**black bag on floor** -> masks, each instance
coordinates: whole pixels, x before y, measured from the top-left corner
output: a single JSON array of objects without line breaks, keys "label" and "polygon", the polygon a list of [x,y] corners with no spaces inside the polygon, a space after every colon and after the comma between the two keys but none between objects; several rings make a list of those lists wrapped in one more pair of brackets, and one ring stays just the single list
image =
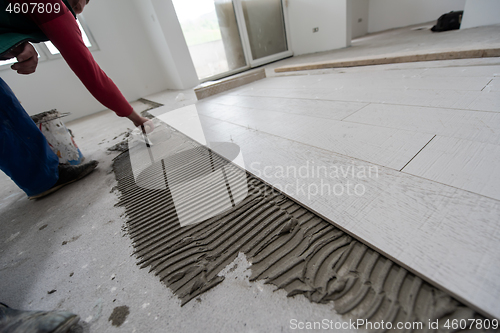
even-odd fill
[{"label": "black bag on floor", "polygon": [[431,31],[435,32],[439,32],[451,30],[455,30],[460,28],[460,26],[463,14],[463,11],[451,11],[451,12],[441,15],[437,21],[437,24],[432,27]]}]

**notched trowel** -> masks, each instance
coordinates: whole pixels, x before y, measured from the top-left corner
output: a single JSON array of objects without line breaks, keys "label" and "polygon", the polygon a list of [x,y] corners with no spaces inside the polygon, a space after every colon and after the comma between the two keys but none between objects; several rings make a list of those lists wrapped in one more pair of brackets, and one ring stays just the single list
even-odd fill
[{"label": "notched trowel", "polygon": [[150,126],[142,124],[140,127],[141,129],[142,134],[142,138],[144,141],[147,147],[149,147],[153,146],[153,144],[149,138],[147,133],[152,131]]},{"label": "notched trowel", "polygon": [[[148,147],[153,147],[155,139],[165,140],[170,138],[170,130],[163,122],[156,118],[153,119],[135,128],[131,133],[131,140],[129,140],[129,143],[133,142],[137,143],[144,144]],[[161,136],[161,139],[156,137]]]}]

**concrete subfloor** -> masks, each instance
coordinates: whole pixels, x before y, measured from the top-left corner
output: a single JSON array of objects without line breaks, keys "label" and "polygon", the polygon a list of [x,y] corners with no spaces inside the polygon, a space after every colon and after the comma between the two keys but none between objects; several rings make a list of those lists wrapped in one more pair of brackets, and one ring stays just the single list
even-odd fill
[{"label": "concrete subfloor", "polygon": [[[248,261],[242,255],[236,260],[237,268],[230,271],[231,265],[226,269],[224,282],[181,308],[179,299],[153,275],[137,267],[130,239],[124,230],[123,208],[113,207],[119,201],[112,189],[116,182],[111,169],[112,159],[119,154],[106,152],[107,148],[119,142],[131,125],[126,119],[117,119],[113,112],[107,111],[66,124],[74,132],[76,141],[87,160],[94,159],[101,163],[93,173],[77,183],[72,184],[41,200],[30,201],[4,173],[0,177],[1,194],[0,209],[0,301],[14,308],[30,310],[68,310],[81,316],[81,324],[74,332],[248,332],[290,331],[290,320],[295,319],[300,322],[328,320],[345,321],[332,310],[334,305],[312,304],[303,297],[287,298],[284,291],[273,292],[275,288],[262,282],[249,283]],[[121,327],[115,327],[109,319],[115,308],[127,306],[130,312]],[[184,101],[171,103],[179,93],[166,93],[171,108],[180,107]]]},{"label": "concrete subfloor", "polygon": [[[228,271],[224,282],[182,308],[178,299],[152,275],[136,266],[136,259],[132,255],[132,244],[125,232],[123,210],[113,206],[118,200],[112,189],[116,182],[110,168],[116,153],[108,153],[106,149],[121,140],[125,131],[133,125],[125,119],[117,119],[113,112],[105,111],[67,124],[73,131],[76,140],[87,159],[96,159],[101,163],[96,171],[81,181],[68,186],[42,200],[30,201],[4,174],[0,176],[0,301],[16,308],[36,310],[63,309],[75,312],[83,318],[80,330],[87,332],[171,332],[228,332],[232,331],[257,332],[292,331],[289,320],[318,321],[323,319],[346,320],[334,314],[333,305],[312,304],[303,297],[287,298],[284,292],[274,292],[271,286],[247,282],[244,258],[239,258],[238,268],[232,272]],[[377,72],[432,68],[462,68],[468,66],[486,69],[499,64],[497,59],[478,59],[377,66],[364,69],[356,68],[341,71],[361,75],[365,70]],[[192,90],[167,92],[144,97],[166,105],[163,112],[195,103],[196,99]],[[108,319],[116,307],[128,306],[130,313],[120,327],[114,327]],[[286,65],[294,61],[304,61],[296,57],[267,66],[271,71],[274,66]],[[339,73],[340,69],[300,73],[310,75]],[[497,88],[491,84],[494,93],[498,104]],[[311,55],[306,61],[322,61],[311,59],[319,55]]]}]

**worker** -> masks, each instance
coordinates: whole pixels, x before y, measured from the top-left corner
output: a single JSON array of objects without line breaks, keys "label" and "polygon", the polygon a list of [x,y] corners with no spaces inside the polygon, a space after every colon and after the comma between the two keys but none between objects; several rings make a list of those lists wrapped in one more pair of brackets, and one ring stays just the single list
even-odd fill
[{"label": "worker", "polygon": [[[117,116],[128,117],[137,127],[148,120],[135,112],[115,85],[98,66],[83,41],[76,19],[76,14],[81,14],[89,0],[51,0],[40,2],[40,7],[32,1],[0,0],[0,59],[17,58],[18,62],[11,66],[17,73],[26,75],[35,72],[38,60],[37,53],[33,46],[28,41],[38,42],[50,40],[58,49],[67,63],[92,95],[106,107],[116,112]],[[51,193],[65,185],[81,178],[91,172],[97,165],[96,160],[77,166],[59,165],[57,156],[51,151],[44,137],[31,120],[6,83],[0,78],[0,115],[2,119],[0,131],[0,168],[31,198],[39,198]],[[32,9],[34,3],[37,7]]]},{"label": "worker", "polygon": [[[34,73],[38,62],[37,52],[30,42],[42,42],[50,40],[59,51],[66,62],[91,94],[106,107],[112,110],[120,117],[128,117],[137,127],[149,121],[135,112],[116,86],[99,67],[84,43],[75,16],[83,11],[89,0],[46,0],[36,2],[32,0],[0,0],[0,60],[16,58],[17,62],[10,67],[22,75]],[[99,162],[93,161],[77,166],[60,165],[58,157],[50,148],[44,136],[28,115],[8,85],[0,77],[0,169],[4,172],[31,198],[40,198],[59,189],[63,186],[80,179],[94,170]],[[65,332],[79,320],[75,314],[56,312],[33,312],[14,310],[0,303],[0,332]],[[67,99],[71,96],[60,96]]]}]

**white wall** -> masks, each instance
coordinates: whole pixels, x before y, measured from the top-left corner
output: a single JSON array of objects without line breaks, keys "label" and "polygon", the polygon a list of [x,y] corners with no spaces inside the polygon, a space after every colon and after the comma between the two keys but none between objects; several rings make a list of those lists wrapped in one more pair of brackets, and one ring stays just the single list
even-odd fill
[{"label": "white wall", "polygon": [[[191,88],[199,84],[198,77],[194,66],[179,22],[175,10],[174,6],[171,0],[151,0],[162,32],[163,32],[164,38],[169,48],[169,52],[172,58],[174,66],[170,66],[171,70],[176,72],[175,77],[178,82],[175,87],[177,89],[184,89]],[[144,0],[136,0],[139,5],[143,6]]]},{"label": "white wall", "polygon": [[496,0],[467,0],[465,6],[464,13],[460,29],[464,29],[474,27],[496,24],[500,24],[500,1]]},{"label": "white wall", "polygon": [[352,38],[354,38],[366,35],[368,32],[368,27],[369,5],[369,0],[352,0],[352,22],[351,27],[352,25]]},{"label": "white wall", "polygon": [[[349,15],[349,4],[350,0],[288,0],[285,7],[288,13],[290,31],[291,37],[292,49],[295,55],[318,52],[346,47],[350,44],[351,19]],[[313,33],[312,29],[318,27],[320,31]]]},{"label": "white wall", "polygon": [[431,21],[435,21],[443,14],[452,11],[463,10],[465,6],[465,0],[369,0],[368,32],[371,33],[399,27],[402,27]]},{"label": "white wall", "polygon": [[346,14],[345,23],[346,30],[345,39],[345,43],[346,47],[351,45],[352,35],[352,16],[353,10],[352,1],[350,0],[346,0],[345,5]]},{"label": "white wall", "polygon": [[[108,0],[104,1],[91,1],[84,11],[85,19],[100,50],[92,52],[95,59],[111,79],[115,82],[126,98],[130,101],[167,89],[182,89],[198,84],[193,65],[186,65],[186,56],[179,65],[175,62],[182,56],[182,48],[177,43],[173,48],[168,43],[173,41],[165,37],[150,0]],[[90,95],[62,58],[58,59],[40,62],[36,73],[26,76],[22,76],[9,69],[0,71],[2,77],[14,91],[29,114],[34,114],[54,108],[62,112],[72,112],[71,116],[64,119],[68,121],[106,109]],[[164,13],[158,15],[171,17],[174,12]],[[177,53],[173,55],[171,49],[175,49]],[[186,73],[185,77],[178,73]]]}]

